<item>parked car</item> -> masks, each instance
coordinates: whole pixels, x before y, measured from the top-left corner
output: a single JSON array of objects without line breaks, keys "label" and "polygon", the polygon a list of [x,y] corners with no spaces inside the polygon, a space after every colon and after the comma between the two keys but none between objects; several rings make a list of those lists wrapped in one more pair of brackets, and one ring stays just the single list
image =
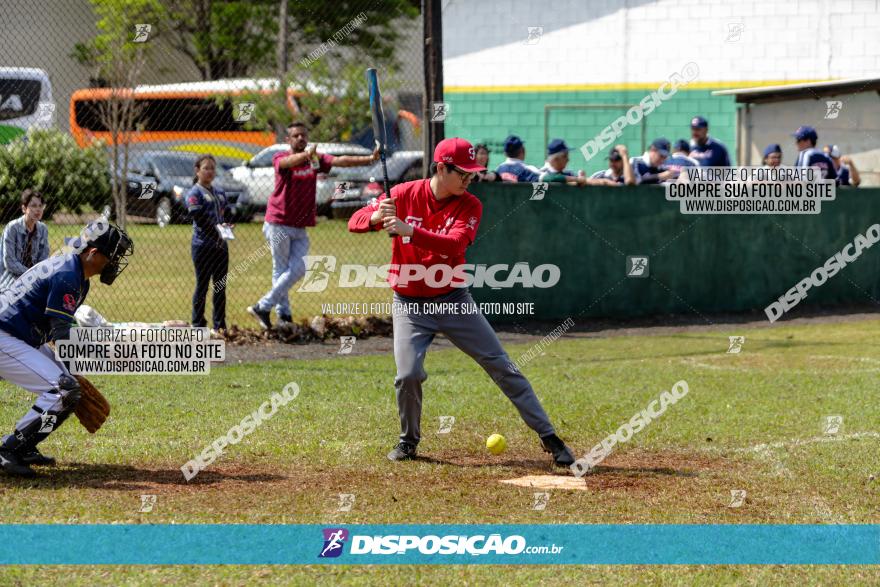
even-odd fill
[{"label": "parked car", "polygon": [[[356,211],[384,192],[381,160],[369,166],[350,168],[341,168],[334,181],[334,194],[331,204],[332,218],[348,218]],[[386,161],[390,188],[397,184],[422,178],[423,151],[398,151],[389,156]]]},{"label": "parked car", "polygon": [[[129,214],[154,218],[157,224],[163,227],[170,223],[189,222],[184,197],[193,184],[194,165],[199,155],[194,153],[160,150],[132,150],[129,154],[129,174],[140,178],[154,181],[157,186],[150,197],[133,197],[131,186],[127,205]],[[247,187],[236,180],[219,166],[213,184],[223,190],[233,210],[233,219],[237,222],[249,220],[253,214]],[[138,188],[137,193],[143,195]]]},{"label": "parked car", "polygon": [[[157,182],[154,178],[141,175],[133,172],[129,169],[123,181],[126,187],[127,213],[131,214],[132,202],[140,199],[143,194],[153,191]],[[110,218],[115,219],[115,204],[112,203],[105,205],[101,213],[109,216]],[[115,169],[111,166],[106,173],[109,182],[112,184]]]},{"label": "parked car", "polygon": [[[250,194],[250,202],[254,212],[265,212],[269,198],[274,190],[275,184],[275,174],[272,161],[275,154],[290,150],[289,144],[277,144],[266,148],[241,165],[230,170],[234,179],[246,185]],[[327,174],[318,174],[318,179],[316,197],[319,215],[329,216],[331,200],[335,186],[334,179],[343,169],[357,169],[355,168],[334,168]],[[344,155],[370,155],[371,151],[361,146],[347,143],[315,143],[318,153],[337,156]]]}]

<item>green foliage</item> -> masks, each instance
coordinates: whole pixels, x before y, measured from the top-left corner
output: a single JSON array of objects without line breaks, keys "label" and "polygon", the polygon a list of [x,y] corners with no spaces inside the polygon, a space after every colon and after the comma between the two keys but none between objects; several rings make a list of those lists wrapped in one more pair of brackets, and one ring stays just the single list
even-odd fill
[{"label": "green foliage", "polygon": [[[159,33],[167,19],[167,14],[160,0],[89,0],[97,19],[96,26],[99,32],[95,37],[84,43],[76,43],[70,57],[82,64],[96,68],[99,76],[109,80],[113,83],[118,83],[120,67],[137,61],[144,51],[151,47],[151,42]],[[151,29],[148,42],[133,42],[136,35],[136,25],[151,24]]]},{"label": "green foliage", "polygon": [[[70,56],[79,63],[96,68],[99,77],[112,80],[121,63],[130,63],[153,45],[152,40],[160,36],[193,62],[205,80],[252,76],[267,69],[277,73],[278,14],[279,0],[90,0],[97,22],[98,35],[86,42],[75,44]],[[413,22],[418,15],[418,3],[411,0],[384,0],[380,3],[367,3],[362,0],[338,0],[331,5],[322,0],[288,2],[287,52],[291,62],[300,60],[312,50],[344,30],[346,34],[327,54],[338,56],[345,50],[356,52],[358,60],[365,58],[386,68],[395,67],[395,50],[402,36],[402,23]],[[150,43],[134,43],[135,24],[151,23]],[[349,30],[346,26],[356,19],[362,19],[364,23]]]},{"label": "green foliage", "polygon": [[[253,102],[255,106],[253,117],[245,124],[246,128],[257,130],[273,129],[280,133],[295,117],[304,120],[310,127],[310,135],[314,141],[348,141],[353,130],[363,128],[371,123],[367,85],[364,74],[365,68],[362,64],[350,63],[334,67],[329,59],[321,58],[306,65],[295,63],[285,78],[282,88],[294,88],[298,93],[296,100],[300,108],[300,115],[292,115],[286,104],[285,90],[281,88],[270,93],[247,92],[236,98],[238,102]],[[383,80],[383,91],[393,86],[393,80]],[[227,98],[218,96],[218,103],[222,103]]]},{"label": "green foliage", "polygon": [[278,27],[278,0],[236,0],[219,2],[210,0],[161,0],[167,13],[172,44],[191,59],[198,68],[205,80],[224,78],[247,77],[253,70],[274,67]]},{"label": "green foliage", "polygon": [[79,147],[70,135],[54,130],[32,130],[26,135],[13,141],[4,148],[0,148],[0,216],[4,222],[20,214],[20,193],[27,188],[34,188],[42,192],[46,199],[47,207],[45,213],[46,219],[56,210],[63,208],[76,212],[90,208],[98,210],[110,201],[110,192],[108,168],[103,148],[99,143],[84,149]]},{"label": "green foliage", "polygon": [[[252,77],[259,71],[278,69],[276,52],[279,32],[279,0],[159,0],[165,9],[172,45],[191,59],[201,72],[204,80],[237,77]],[[330,4],[323,0],[299,0],[288,4],[288,38],[287,47],[291,62],[304,58],[311,48],[329,40],[362,12],[366,18],[365,24],[351,31],[338,46],[356,50],[359,59],[367,58],[387,66],[394,66],[394,51],[401,37],[400,23],[418,16],[418,3],[407,0],[384,0],[378,3],[361,0],[337,0]]]},{"label": "green foliage", "polygon": [[[98,75],[114,87],[135,86],[148,43],[133,43],[135,24],[148,23],[153,25],[150,39],[160,35],[193,61],[205,79],[237,77],[278,76],[277,50],[279,4],[276,0],[90,0],[97,18],[98,35],[88,42],[76,45],[71,56],[81,63],[95,67]],[[305,93],[298,99],[303,118],[309,122],[314,138],[324,141],[349,139],[352,131],[369,125],[370,119],[364,75],[365,58],[381,67],[386,74],[394,70],[394,50],[401,36],[401,24],[418,16],[417,4],[409,0],[389,0],[377,5],[369,5],[361,0],[342,0],[330,6],[322,1],[308,0],[288,4],[288,55],[291,61],[281,86],[301,89]],[[291,119],[284,90],[280,88],[272,94],[245,94],[236,100],[256,102],[255,116],[247,126],[252,129],[271,129],[279,134]],[[317,59],[306,59],[314,48],[323,50]],[[357,55],[357,63],[344,57],[353,50]],[[388,91],[393,85],[383,78],[383,88]],[[226,102],[228,96],[217,96],[218,103]]]},{"label": "green foliage", "polygon": [[366,18],[365,24],[354,29],[340,45],[357,49],[361,52],[361,60],[365,57],[373,61],[379,61],[385,66],[394,66],[394,53],[401,36],[401,22],[413,19],[419,15],[418,3],[405,0],[384,0],[380,2],[364,2],[364,0],[336,0],[330,5],[324,0],[303,0],[297,2],[291,12],[294,23],[290,31],[302,41],[309,44],[319,44],[331,38],[348,23],[362,13]]},{"label": "green foliage", "polygon": [[[369,94],[363,65],[358,63],[347,63],[336,71],[329,64],[329,60],[319,59],[308,66],[310,84],[303,88],[304,94],[297,99],[301,109],[312,127],[311,134],[323,141],[338,140],[347,141],[352,130],[368,126],[371,122],[371,114],[369,106]],[[288,76],[288,80],[294,83],[303,66],[296,66]],[[387,83],[383,88],[388,89]]]}]

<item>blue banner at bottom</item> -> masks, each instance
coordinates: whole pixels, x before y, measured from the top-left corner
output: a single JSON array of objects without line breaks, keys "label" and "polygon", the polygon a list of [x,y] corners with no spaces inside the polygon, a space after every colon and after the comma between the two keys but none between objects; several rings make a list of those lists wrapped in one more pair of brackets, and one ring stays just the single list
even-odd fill
[{"label": "blue banner at bottom", "polygon": [[880,525],[335,525],[0,525],[2,543],[16,547],[0,550],[0,564],[447,564],[679,564],[880,564]]}]

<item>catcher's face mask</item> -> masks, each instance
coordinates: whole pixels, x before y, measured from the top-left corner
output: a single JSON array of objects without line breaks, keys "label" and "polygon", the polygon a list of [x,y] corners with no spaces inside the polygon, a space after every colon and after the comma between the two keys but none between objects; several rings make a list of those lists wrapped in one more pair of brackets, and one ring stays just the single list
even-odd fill
[{"label": "catcher's face mask", "polygon": [[115,225],[111,225],[107,231],[88,245],[94,247],[107,258],[108,262],[100,272],[100,282],[110,286],[128,265],[128,257],[133,254],[133,241],[122,229]]}]

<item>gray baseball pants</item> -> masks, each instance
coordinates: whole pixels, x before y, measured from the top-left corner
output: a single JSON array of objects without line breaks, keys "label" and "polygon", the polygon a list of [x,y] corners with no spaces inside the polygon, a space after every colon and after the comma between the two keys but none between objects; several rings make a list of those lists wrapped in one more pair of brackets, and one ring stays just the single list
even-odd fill
[{"label": "gray baseball pants", "polygon": [[[430,298],[407,297],[394,292],[393,318],[394,352],[397,371],[395,385],[401,428],[400,440],[415,445],[419,443],[422,402],[422,383],[428,378],[423,365],[427,350],[437,333],[442,333],[457,347],[477,362],[515,406],[524,422],[541,437],[555,433],[553,426],[529,382],[511,361],[486,318],[478,311],[467,287]],[[449,309],[438,313],[433,312],[441,304],[446,304]],[[466,305],[473,311],[464,311]]]}]

